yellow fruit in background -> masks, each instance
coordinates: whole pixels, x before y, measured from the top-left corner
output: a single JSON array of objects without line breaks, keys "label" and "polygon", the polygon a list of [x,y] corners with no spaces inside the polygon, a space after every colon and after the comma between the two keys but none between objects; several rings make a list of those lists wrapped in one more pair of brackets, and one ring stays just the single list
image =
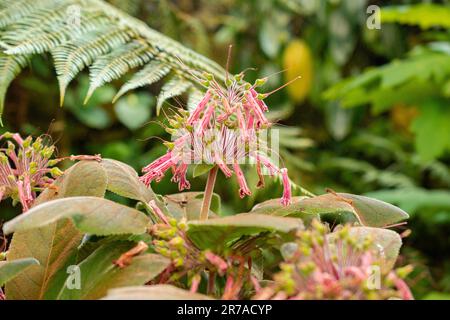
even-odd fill
[{"label": "yellow fruit in background", "polygon": [[308,46],[304,41],[298,39],[290,41],[283,54],[283,68],[286,70],[284,74],[286,83],[298,76],[302,77],[300,79],[295,81],[287,87],[289,95],[293,101],[300,102],[304,100],[309,93],[312,85],[313,71],[313,64],[311,52]]},{"label": "yellow fruit in background", "polygon": [[395,105],[391,108],[390,117],[396,129],[400,130],[400,131],[409,133],[412,121],[418,116],[419,112],[417,107],[413,106],[406,105],[401,103]]}]

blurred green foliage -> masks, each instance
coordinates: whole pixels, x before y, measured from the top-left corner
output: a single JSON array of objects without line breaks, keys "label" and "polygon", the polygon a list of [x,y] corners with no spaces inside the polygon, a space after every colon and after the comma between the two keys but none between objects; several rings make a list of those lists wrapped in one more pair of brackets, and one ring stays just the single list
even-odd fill
[{"label": "blurred green foliage", "polygon": [[[271,118],[285,128],[281,142],[281,153],[293,181],[316,193],[323,193],[326,187],[342,192],[363,193],[400,206],[412,215],[411,223],[399,229],[412,229],[412,235],[405,239],[404,263],[414,263],[416,268],[411,284],[417,298],[448,299],[450,290],[450,35],[448,16],[450,5],[448,1],[417,1],[407,0],[385,1],[351,0],[191,0],[110,0],[113,4],[147,22],[150,26],[225,65],[228,45],[233,44],[230,72],[239,72],[247,68],[248,81],[270,75],[264,90],[270,91],[285,83],[295,71],[311,70],[311,74],[292,85],[295,89],[279,91],[268,99]],[[82,104],[89,86],[87,74],[77,78],[68,90],[64,108],[54,108],[59,103],[58,86],[48,57],[34,57],[31,69],[23,73],[13,83],[7,96],[3,130],[16,131],[26,134],[50,133],[55,140],[61,155],[96,153],[128,163],[138,170],[166,151],[156,139],[169,139],[162,124],[171,111],[168,103],[159,117],[154,116],[156,88],[143,88],[126,95],[113,105],[111,99],[126,79],[113,82],[98,89],[87,105]],[[254,189],[258,177],[248,176],[253,193],[251,198],[239,199],[235,180],[220,181],[215,191],[222,199],[222,213],[227,214],[248,211],[254,204],[281,195],[281,187],[275,183],[262,190]],[[371,30],[366,26],[369,4],[383,7],[381,28]],[[156,192],[164,194],[177,193],[176,185],[167,177],[153,187]],[[203,175],[192,180],[192,191],[201,191],[205,181]],[[2,202],[0,219],[5,219],[15,213]],[[289,54],[285,52],[295,40],[302,45],[293,48]],[[185,100],[170,101],[174,106],[185,105]],[[295,90],[305,90],[300,96]]]}]

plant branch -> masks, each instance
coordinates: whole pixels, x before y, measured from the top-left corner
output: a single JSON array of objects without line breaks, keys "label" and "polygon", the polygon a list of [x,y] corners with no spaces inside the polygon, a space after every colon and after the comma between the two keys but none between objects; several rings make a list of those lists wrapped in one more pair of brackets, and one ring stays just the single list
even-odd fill
[{"label": "plant branch", "polygon": [[207,220],[209,212],[214,188],[218,170],[218,166],[214,166],[209,172],[207,182],[205,189],[200,215],[200,220]]}]

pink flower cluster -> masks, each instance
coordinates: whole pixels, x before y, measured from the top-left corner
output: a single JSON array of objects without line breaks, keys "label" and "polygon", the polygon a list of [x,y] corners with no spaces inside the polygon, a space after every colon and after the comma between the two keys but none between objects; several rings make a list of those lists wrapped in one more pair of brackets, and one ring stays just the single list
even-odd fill
[{"label": "pink flower cluster", "polygon": [[314,219],[311,229],[299,232],[297,241],[284,245],[290,247],[285,254],[285,262],[280,265],[281,271],[275,275],[273,284],[260,290],[253,299],[296,299],[305,300],[342,299],[346,300],[387,299],[398,299],[411,300],[413,297],[407,285],[402,278],[411,272],[412,268],[408,266],[394,270],[383,270],[385,258],[370,237],[363,239],[354,237],[349,231],[351,227],[347,225],[331,234],[325,225]]},{"label": "pink flower cluster", "polygon": [[178,183],[180,190],[189,189],[190,185],[186,177],[188,165],[194,163],[204,163],[217,166],[228,179],[235,173],[239,186],[239,194],[241,198],[251,193],[240,165],[247,161],[251,164],[255,164],[259,178],[258,187],[264,187],[263,168],[272,176],[276,175],[281,176],[284,188],[281,204],[288,206],[291,202],[291,187],[287,169],[276,166],[267,154],[269,150],[265,142],[260,139],[260,132],[272,126],[265,114],[269,109],[263,100],[270,94],[259,94],[255,89],[264,84],[267,79],[259,79],[252,85],[243,81],[243,73],[227,79],[225,88],[219,85],[211,74],[207,74],[201,82],[206,88],[206,93],[196,107],[190,114],[182,110],[174,118],[169,120],[170,127],[167,131],[176,135],[172,142],[166,144],[169,149],[167,153],[144,168],[141,180],[148,186],[153,180],[159,181],[163,178],[167,170],[171,169],[173,173],[172,181]]},{"label": "pink flower cluster", "polygon": [[[45,145],[44,140],[40,137],[33,140],[31,136],[24,139],[17,133],[11,133],[7,132],[0,136],[0,143],[6,142],[6,147],[0,147],[0,201],[5,198],[11,197],[15,203],[19,202],[24,212],[29,210],[39,191],[51,185],[56,177],[64,173],[54,165],[66,158],[55,159],[51,159],[56,148],[52,145]],[[100,156],[69,156],[69,160],[100,160]]]}]

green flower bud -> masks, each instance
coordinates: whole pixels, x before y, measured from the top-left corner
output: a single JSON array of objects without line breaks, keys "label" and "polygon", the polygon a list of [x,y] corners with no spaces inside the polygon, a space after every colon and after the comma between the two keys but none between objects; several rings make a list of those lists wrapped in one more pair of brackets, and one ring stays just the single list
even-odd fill
[{"label": "green flower bud", "polygon": [[32,175],[36,173],[37,171],[37,163],[35,162],[31,162],[29,166],[29,173]]},{"label": "green flower bud", "polygon": [[32,137],[30,136],[28,136],[24,141],[22,145],[24,149],[25,147],[25,149],[29,147],[30,147],[32,141]]},{"label": "green flower bud", "polygon": [[256,80],[254,85],[255,87],[259,87],[263,85],[267,82],[268,78],[266,77],[264,78],[258,79]]},{"label": "green flower bud", "polygon": [[52,177],[56,178],[62,175],[63,175],[63,171],[61,171],[58,167],[53,167],[50,171],[50,175],[51,173]]}]

